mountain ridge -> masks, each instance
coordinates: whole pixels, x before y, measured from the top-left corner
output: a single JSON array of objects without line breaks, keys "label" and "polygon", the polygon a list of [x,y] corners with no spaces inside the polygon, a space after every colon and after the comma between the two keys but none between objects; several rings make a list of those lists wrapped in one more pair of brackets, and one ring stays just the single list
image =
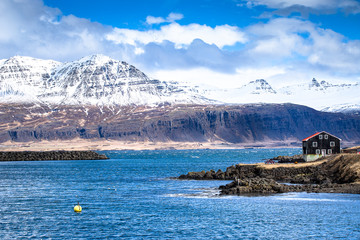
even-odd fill
[{"label": "mountain ridge", "polygon": [[56,105],[149,105],[169,103],[197,103],[212,102],[204,97],[197,94],[195,90],[188,88],[182,88],[177,83],[161,81],[149,78],[142,72],[134,66],[122,61],[114,60],[106,56],[97,54],[85,57],[78,60],[66,63],[61,63],[48,60],[43,60],[26,57],[14,57],[7,60],[0,66],[0,84],[1,88],[0,97],[0,102],[26,103],[29,102]]},{"label": "mountain ridge", "polygon": [[239,88],[225,89],[213,88],[204,86],[172,81],[162,81],[150,78],[144,73],[135,67],[123,61],[115,60],[100,54],[95,55],[87,56],[75,61],[64,63],[48,60],[17,56],[0,61],[0,102],[7,103],[26,103],[30,102],[39,104],[60,105],[94,105],[98,106],[135,105],[192,104],[241,104],[257,102],[274,103],[283,103],[290,102],[311,107],[318,110],[349,113],[360,111],[360,108],[354,108],[360,101],[360,83],[333,84],[324,80],[319,81],[314,78],[308,83],[289,85],[275,89],[264,79],[258,79],[245,84]]}]

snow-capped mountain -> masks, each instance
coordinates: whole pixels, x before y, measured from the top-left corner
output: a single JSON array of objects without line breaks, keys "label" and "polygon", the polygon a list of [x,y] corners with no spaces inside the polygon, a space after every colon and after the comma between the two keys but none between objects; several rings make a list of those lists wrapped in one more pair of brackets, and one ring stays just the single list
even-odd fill
[{"label": "snow-capped mountain", "polygon": [[283,94],[292,95],[296,95],[300,90],[303,94],[304,90],[306,92],[317,92],[317,93],[321,92],[325,93],[342,91],[348,89],[353,88],[357,88],[359,85],[359,83],[351,84],[332,84],[328,82],[323,80],[320,82],[314,78],[313,78],[311,82],[309,83],[294,85],[284,87],[279,89],[279,92]]},{"label": "snow-capped mountain", "polygon": [[312,80],[306,83],[286,86],[277,89],[270,85],[266,80],[260,79],[250,82],[239,88],[233,88],[221,89],[206,87],[200,87],[201,91],[200,92],[209,98],[226,103],[279,103],[291,103],[305,105],[320,110],[327,111],[346,112],[351,112],[355,110],[353,106],[355,104],[360,105],[360,83],[346,84],[333,84],[323,80],[320,82],[314,78]]},{"label": "snow-capped mountain", "polygon": [[58,66],[62,63],[51,60],[44,60],[27,57],[16,56],[9,59],[0,61],[0,92],[1,102],[28,102],[37,101],[37,96],[40,92],[44,91],[44,84],[50,77],[51,72]]},{"label": "snow-capped mountain", "polygon": [[291,85],[275,89],[270,83],[263,79],[251,81],[238,88],[217,88],[206,86],[196,86],[191,84],[168,81],[163,81],[152,79],[135,67],[125,62],[112,59],[102,55],[92,55],[73,62],[63,63],[50,60],[44,60],[27,57],[16,56],[9,59],[0,60],[0,102],[41,103],[55,105],[99,105],[103,106],[118,105],[122,106],[133,105],[146,105],[186,103],[200,104],[215,103],[233,103],[237,104],[248,103],[291,103],[309,106],[319,110],[328,111],[346,112],[357,111],[360,104],[360,83],[346,84],[334,84],[323,80],[318,82],[315,78],[306,83]]},{"label": "snow-capped mountain", "polygon": [[146,75],[136,68],[124,62],[113,60],[108,57],[99,55],[92,55],[94,56],[85,57],[79,60],[61,65],[47,82],[46,80],[48,90],[40,97],[48,102],[54,101],[69,104],[115,104],[122,105],[155,103],[163,101],[164,96],[163,91],[166,87],[164,84],[157,80],[151,80]]},{"label": "snow-capped mountain", "polygon": [[82,58],[80,60],[62,64],[58,62],[35,59],[27,57],[15,57],[5,61],[0,67],[0,84],[1,88],[0,97],[2,102],[38,102],[54,104],[75,105],[73,104],[92,105],[148,105],[162,103],[203,103],[209,101],[205,98],[198,95],[195,90],[188,88],[183,88],[176,83],[172,82],[163,82],[149,78],[142,72],[133,66],[125,62],[114,60],[106,56],[100,55],[94,55]]},{"label": "snow-capped mountain", "polygon": [[321,110],[323,111],[330,112],[334,112],[349,113],[360,115],[360,104],[344,103],[346,104],[341,104],[330,106],[332,107],[327,107]]}]

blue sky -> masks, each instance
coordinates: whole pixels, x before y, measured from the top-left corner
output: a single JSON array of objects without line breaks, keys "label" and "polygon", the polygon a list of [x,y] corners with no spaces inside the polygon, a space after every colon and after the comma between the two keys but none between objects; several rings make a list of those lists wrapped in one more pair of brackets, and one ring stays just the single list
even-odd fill
[{"label": "blue sky", "polygon": [[[336,7],[327,9],[302,9],[299,5],[297,11],[295,10],[287,14],[282,14],[275,8],[268,7],[265,5],[258,5],[255,7],[245,7],[248,1],[224,0],[151,0],[134,0],[130,1],[108,0],[98,1],[78,0],[74,1],[64,0],[44,0],[45,5],[60,9],[64,15],[68,15],[72,14],[78,17],[84,18],[110,26],[122,28],[139,29],[148,29],[149,27],[145,22],[147,16],[154,16],[165,17],[171,12],[184,14],[184,18],[177,22],[184,24],[189,24],[193,23],[204,24],[213,27],[226,24],[233,25],[243,28],[259,22],[266,22],[269,18],[261,17],[264,13],[279,12],[271,17],[282,16],[298,17],[304,14],[303,18],[320,25],[325,28],[329,28],[345,35],[351,38],[360,38],[360,31],[354,29],[354,23],[360,23],[360,14],[354,14],[359,8],[353,12],[349,9]],[[296,1],[287,1],[292,2],[296,3]]]},{"label": "blue sky", "polygon": [[126,61],[136,66],[152,77],[164,80],[174,80],[201,83],[222,87],[236,87],[261,77],[276,85],[310,81],[314,77],[332,82],[360,82],[360,2],[356,0],[193,0],[133,0],[129,1],[115,0],[89,1],[81,0],[0,0],[0,58],[8,58],[15,55],[21,55],[61,61],[72,61],[87,55],[100,53],[116,59]]}]

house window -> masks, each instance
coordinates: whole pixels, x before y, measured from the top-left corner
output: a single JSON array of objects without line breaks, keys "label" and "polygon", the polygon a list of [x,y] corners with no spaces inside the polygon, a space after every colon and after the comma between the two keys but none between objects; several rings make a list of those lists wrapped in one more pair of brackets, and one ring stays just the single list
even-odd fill
[{"label": "house window", "polygon": [[320,149],[316,149],[316,154],[319,155],[320,153]]},{"label": "house window", "polygon": [[312,145],[312,147],[317,147],[318,145],[318,143],[317,142],[313,142]]},{"label": "house window", "polygon": [[325,137],[323,138],[328,139],[328,135],[327,134],[323,136]]},{"label": "house window", "polygon": [[323,139],[323,135],[319,135],[319,139]]},{"label": "house window", "polygon": [[332,149],[328,149],[328,154],[332,154]]},{"label": "house window", "polygon": [[335,147],[335,142],[333,141],[330,142],[330,147]]}]

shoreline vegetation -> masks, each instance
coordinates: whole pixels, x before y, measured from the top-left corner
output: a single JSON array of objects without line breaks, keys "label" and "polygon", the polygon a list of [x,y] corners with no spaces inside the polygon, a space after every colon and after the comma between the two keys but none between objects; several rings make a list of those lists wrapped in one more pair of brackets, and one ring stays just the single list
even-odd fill
[{"label": "shoreline vegetation", "polygon": [[103,154],[98,153],[93,151],[11,151],[13,152],[8,151],[0,152],[0,162],[9,161],[35,161],[58,160],[104,160],[109,158]]},{"label": "shoreline vegetation", "polygon": [[178,176],[178,179],[207,180],[233,180],[228,184],[219,187],[220,191],[220,195],[239,195],[270,194],[292,192],[336,193],[345,193],[360,194],[360,154],[336,154],[317,161],[294,164],[284,163],[266,164],[262,163],[254,164],[238,164],[227,168],[225,172],[218,170],[216,173],[214,170],[197,172],[190,172],[185,175]]}]

